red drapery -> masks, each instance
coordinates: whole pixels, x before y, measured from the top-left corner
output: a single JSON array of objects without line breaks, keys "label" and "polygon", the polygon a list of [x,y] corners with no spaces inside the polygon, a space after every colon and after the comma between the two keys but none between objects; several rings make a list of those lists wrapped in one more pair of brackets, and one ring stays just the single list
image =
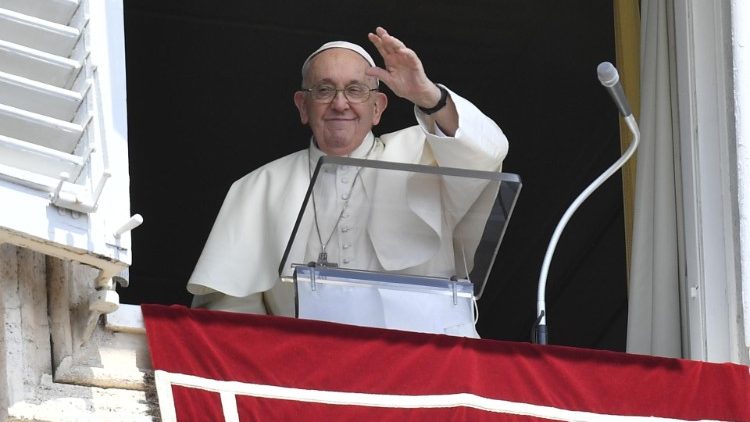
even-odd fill
[{"label": "red drapery", "polygon": [[648,416],[663,420],[701,420],[750,421],[750,374],[746,366],[728,363],[721,364],[556,346],[548,346],[397,331],[279,317],[190,309],[183,306],[142,305],[145,324],[164,420],[192,421],[213,420],[299,420],[456,421],[637,420]]}]

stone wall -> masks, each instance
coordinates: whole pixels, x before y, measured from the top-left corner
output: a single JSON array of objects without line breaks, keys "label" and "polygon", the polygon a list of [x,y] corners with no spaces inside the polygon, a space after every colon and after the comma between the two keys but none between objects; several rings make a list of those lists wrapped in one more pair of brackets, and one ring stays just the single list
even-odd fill
[{"label": "stone wall", "polygon": [[87,421],[126,421],[130,422],[159,420],[157,402],[150,386],[150,359],[142,327],[112,327],[104,324],[105,318],[94,317],[95,329],[90,337],[86,338],[86,327],[92,317],[88,303],[99,270],[80,264],[62,260],[8,244],[1,244],[0,249],[0,421],[78,422]]}]

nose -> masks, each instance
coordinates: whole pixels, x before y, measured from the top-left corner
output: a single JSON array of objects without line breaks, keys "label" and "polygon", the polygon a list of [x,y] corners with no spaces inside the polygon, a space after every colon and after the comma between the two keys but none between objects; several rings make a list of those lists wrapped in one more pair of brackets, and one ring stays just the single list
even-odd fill
[{"label": "nose", "polygon": [[331,107],[336,110],[345,110],[349,108],[349,102],[345,95],[343,90],[338,90],[335,94],[330,104]]}]

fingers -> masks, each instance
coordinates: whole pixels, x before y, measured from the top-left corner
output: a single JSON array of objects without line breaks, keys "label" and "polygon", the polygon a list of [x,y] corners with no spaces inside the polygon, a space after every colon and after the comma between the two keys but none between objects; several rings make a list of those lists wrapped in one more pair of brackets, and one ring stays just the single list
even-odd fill
[{"label": "fingers", "polygon": [[374,45],[382,55],[397,53],[401,49],[405,48],[405,44],[397,38],[392,36],[382,27],[377,27],[375,33],[369,33],[368,38]]},{"label": "fingers", "polygon": [[365,69],[365,75],[375,77],[387,84],[390,80],[390,74],[387,70],[377,67],[369,67]]}]

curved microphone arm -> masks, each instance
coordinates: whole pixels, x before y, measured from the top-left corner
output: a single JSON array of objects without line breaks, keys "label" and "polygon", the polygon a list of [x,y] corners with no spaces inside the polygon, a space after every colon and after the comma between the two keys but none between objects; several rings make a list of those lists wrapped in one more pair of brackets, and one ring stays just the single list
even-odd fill
[{"label": "curved microphone arm", "polygon": [[[636,120],[630,112],[624,119],[633,136],[630,145],[623,155],[585,189],[568,208],[558,224],[549,243],[544,259],[542,268],[539,280],[537,298],[537,314],[535,342],[539,344],[547,344],[546,308],[545,299],[546,283],[551,259],[558,241],[565,226],[574,213],[583,202],[601,185],[613,174],[622,167],[627,160],[632,156],[636,149],[640,140],[640,132]],[[605,62],[610,68],[611,65]],[[608,86],[604,81],[602,83]]]}]

